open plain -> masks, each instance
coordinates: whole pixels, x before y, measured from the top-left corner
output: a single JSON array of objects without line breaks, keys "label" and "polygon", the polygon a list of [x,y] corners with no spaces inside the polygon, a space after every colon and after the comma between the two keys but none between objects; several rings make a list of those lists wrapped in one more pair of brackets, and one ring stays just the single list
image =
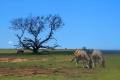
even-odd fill
[{"label": "open plain", "polygon": [[[119,78],[120,72],[120,52],[113,52],[115,51],[109,52],[111,51],[105,52],[107,51],[103,52],[106,62],[105,63],[105,67],[97,67],[90,69],[89,70],[86,66],[83,70],[81,62],[79,62],[79,66],[77,67],[76,68],[75,61],[75,60],[71,63],[72,58],[74,57],[73,52],[74,54],[74,50],[49,50],[50,54],[43,53],[43,55],[40,50],[39,52],[41,53],[37,54],[32,54],[31,51],[27,50],[26,49],[24,54],[16,54],[17,50],[11,49],[0,49],[0,80],[69,80],[67,79],[72,80],[120,80],[120,76]],[[91,54],[90,55],[91,57]]]}]

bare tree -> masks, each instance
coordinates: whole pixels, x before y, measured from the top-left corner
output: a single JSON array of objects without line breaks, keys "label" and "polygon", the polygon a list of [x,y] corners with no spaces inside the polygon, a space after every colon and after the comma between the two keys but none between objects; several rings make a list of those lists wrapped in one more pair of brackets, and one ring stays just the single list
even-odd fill
[{"label": "bare tree", "polygon": [[[57,47],[60,45],[56,44],[52,46],[45,46],[42,44],[46,43],[51,40],[56,40],[53,36],[55,31],[61,28],[63,28],[61,27],[65,25],[64,24],[61,17],[59,15],[55,15],[51,16],[53,15],[42,16],[38,16],[32,17],[34,16],[30,15],[26,18],[21,18],[13,19],[9,22],[12,24],[12,27],[10,27],[11,29],[16,31],[19,30],[23,33],[19,34],[15,34],[19,41],[19,42],[18,46],[22,46],[21,47],[29,49],[33,51],[33,53],[38,53],[38,49],[41,48],[53,47]],[[49,29],[48,35],[44,35],[47,37],[45,38],[44,39],[40,37],[40,34],[44,31],[46,30],[44,29]],[[31,35],[33,36],[33,38],[29,38],[29,36],[26,36],[24,35],[26,32]]]}]

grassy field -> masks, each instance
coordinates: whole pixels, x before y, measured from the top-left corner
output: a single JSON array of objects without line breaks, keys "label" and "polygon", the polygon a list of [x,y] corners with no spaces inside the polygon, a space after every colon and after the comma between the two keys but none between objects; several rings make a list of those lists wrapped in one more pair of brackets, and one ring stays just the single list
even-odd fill
[{"label": "grassy field", "polygon": [[79,66],[80,67],[76,67],[75,62],[74,60],[72,63],[70,62],[74,55],[73,54],[74,51],[73,50],[69,51],[60,50],[50,51],[50,54],[31,54],[31,51],[27,50],[25,50],[25,54],[20,54],[18,55],[16,54],[17,50],[0,50],[0,80],[120,80],[120,76],[119,78],[120,72],[120,54],[117,54],[113,52],[113,54],[108,54],[110,53],[105,54],[103,53],[104,56],[106,60],[106,63],[104,68],[102,67],[96,67],[91,69],[85,68],[83,69],[80,61]]}]

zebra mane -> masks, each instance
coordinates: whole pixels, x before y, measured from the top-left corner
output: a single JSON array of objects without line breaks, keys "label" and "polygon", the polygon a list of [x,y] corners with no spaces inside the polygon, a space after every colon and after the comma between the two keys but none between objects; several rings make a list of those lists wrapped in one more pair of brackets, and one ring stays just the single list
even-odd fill
[{"label": "zebra mane", "polygon": [[91,59],[91,58],[87,52],[86,53],[88,57],[90,61]]},{"label": "zebra mane", "polygon": [[101,52],[100,51],[102,60],[103,62],[105,60]]}]

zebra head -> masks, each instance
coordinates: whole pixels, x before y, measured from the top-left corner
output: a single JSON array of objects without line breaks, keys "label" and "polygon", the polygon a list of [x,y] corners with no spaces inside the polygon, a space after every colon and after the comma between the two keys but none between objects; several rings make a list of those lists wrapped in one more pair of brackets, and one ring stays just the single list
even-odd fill
[{"label": "zebra head", "polygon": [[103,60],[102,63],[102,67],[106,67],[105,66],[104,63],[105,65],[105,60]]},{"label": "zebra head", "polygon": [[89,68],[92,68],[92,60],[89,56],[90,60],[89,58],[88,63]]}]

